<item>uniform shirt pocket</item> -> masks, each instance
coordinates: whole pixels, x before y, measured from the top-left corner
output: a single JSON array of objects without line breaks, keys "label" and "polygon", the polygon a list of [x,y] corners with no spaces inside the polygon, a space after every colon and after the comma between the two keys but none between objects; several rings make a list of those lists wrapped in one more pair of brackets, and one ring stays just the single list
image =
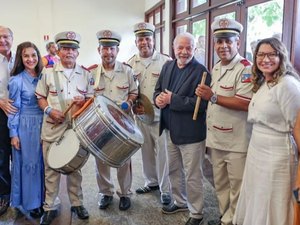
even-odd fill
[{"label": "uniform shirt pocket", "polygon": [[216,123],[213,123],[213,127],[215,131],[222,133],[229,133],[233,132],[233,125],[230,123],[225,123],[220,122]]},{"label": "uniform shirt pocket", "polygon": [[151,74],[151,85],[154,86],[156,85],[158,78],[159,80],[160,72],[158,71],[153,71]]},{"label": "uniform shirt pocket", "polygon": [[129,91],[129,84],[127,80],[120,80],[116,85],[117,94],[116,98],[121,100],[123,101],[127,100],[128,95]]},{"label": "uniform shirt pocket", "polygon": [[223,96],[231,97],[235,95],[235,86],[232,84],[220,84],[218,94],[219,94]]}]

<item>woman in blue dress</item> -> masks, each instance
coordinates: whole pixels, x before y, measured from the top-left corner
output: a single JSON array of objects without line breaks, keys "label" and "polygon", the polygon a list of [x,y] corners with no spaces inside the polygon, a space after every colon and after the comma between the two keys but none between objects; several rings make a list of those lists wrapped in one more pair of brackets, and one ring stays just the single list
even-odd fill
[{"label": "woman in blue dress", "polygon": [[13,100],[13,104],[19,111],[13,115],[8,115],[8,126],[10,130],[11,143],[12,147],[12,176],[11,205],[30,212],[30,217],[37,218],[42,215],[42,206],[44,198],[44,174],[41,139],[40,136],[43,116],[43,112],[38,105],[35,93],[35,89],[40,75],[43,68],[40,53],[36,46],[30,42],[22,42],[17,48],[15,63],[11,73],[11,77],[9,83],[9,98]]}]

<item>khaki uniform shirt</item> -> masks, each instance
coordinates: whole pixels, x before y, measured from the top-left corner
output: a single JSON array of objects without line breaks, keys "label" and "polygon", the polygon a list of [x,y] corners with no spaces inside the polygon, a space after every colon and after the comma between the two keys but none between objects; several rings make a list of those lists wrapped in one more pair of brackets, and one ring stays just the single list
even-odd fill
[{"label": "khaki uniform shirt", "polygon": [[145,65],[141,60],[141,57],[137,54],[133,56],[133,57],[129,59],[128,63],[133,69],[135,77],[138,79],[140,88],[140,93],[141,93],[148,97],[148,98],[153,105],[155,113],[155,116],[154,121],[159,121],[159,118],[160,110],[155,107],[153,101],[153,95],[155,86],[160,75],[160,74],[162,67],[165,63],[167,61],[171,60],[171,58],[156,51],[154,51],[153,55],[152,55],[150,63]]},{"label": "khaki uniform shirt", "polygon": [[[246,152],[247,150],[250,137],[251,127],[249,123],[247,123],[247,112],[236,110],[226,108],[217,104],[213,104],[209,103],[207,113],[207,136],[206,143],[208,147],[226,151],[239,152]],[[219,61],[214,67],[212,73],[212,81],[211,83],[212,91],[218,95],[229,97],[235,97],[250,101],[252,96],[251,71],[251,64],[245,59],[238,54],[237,54],[229,65],[223,67],[221,72],[221,64]]]},{"label": "khaki uniform shirt", "polygon": [[1,54],[0,55],[0,99],[4,98],[8,98],[8,83],[10,75],[10,71],[12,70],[14,63],[15,57],[15,53],[12,52],[11,55],[10,61],[6,60],[8,59]]},{"label": "khaki uniform shirt", "polygon": [[[55,68],[44,68],[42,75],[37,85],[36,92],[37,97],[39,98],[43,97],[47,99],[48,105],[57,110],[64,112],[72,102],[73,98],[76,96],[82,96],[86,97],[88,95],[90,74],[87,70],[85,70],[77,64],[76,65],[69,78],[64,72],[65,69],[60,62],[53,67]],[[65,130],[70,126],[71,116],[69,111],[64,122],[53,128],[54,123],[51,118],[45,115],[44,118],[42,128],[42,140],[52,142],[61,137]],[[58,88],[62,91],[62,98],[64,102],[63,104],[65,108],[62,110],[62,105],[59,100],[58,93]],[[56,87],[54,79],[55,74],[58,78],[60,87],[58,87]]]},{"label": "khaki uniform shirt", "polygon": [[116,60],[114,70],[110,71],[107,73],[101,64],[100,64],[95,68],[91,70],[90,87],[94,88],[88,92],[94,91],[95,96],[100,95],[106,96],[113,101],[118,105],[122,105],[122,102],[127,101],[129,95],[138,95],[138,91],[135,81],[134,83],[133,71],[131,67]]}]

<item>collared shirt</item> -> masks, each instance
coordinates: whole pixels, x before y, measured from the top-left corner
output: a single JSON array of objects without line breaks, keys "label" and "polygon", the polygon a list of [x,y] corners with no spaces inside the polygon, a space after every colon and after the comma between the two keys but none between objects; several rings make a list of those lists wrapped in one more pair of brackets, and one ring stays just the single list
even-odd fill
[{"label": "collared shirt", "polygon": [[[133,72],[131,68],[127,65],[117,61],[115,63],[114,70],[106,72],[102,65],[100,63],[97,68],[94,68],[91,72],[90,87],[93,86],[94,91],[95,95],[103,95],[107,97],[119,105],[128,99],[128,95],[138,95],[138,90],[136,84],[134,81]],[[91,92],[93,91],[88,91]]]},{"label": "collared shirt", "polygon": [[268,86],[268,84],[264,83],[253,96],[253,97],[249,105],[249,109],[248,120],[250,123],[259,124],[269,128],[278,132],[289,133],[293,128],[296,120],[297,114],[300,108],[300,82],[294,77],[289,75],[281,76],[278,82],[275,86]]},{"label": "collared shirt", "polygon": [[1,54],[0,55],[0,99],[4,98],[8,98],[8,83],[10,75],[10,71],[12,70],[14,64],[15,58],[15,53],[13,52],[11,52],[11,57],[9,61],[8,61],[6,57]]},{"label": "collared shirt", "polygon": [[14,137],[18,136],[19,121],[20,115],[24,109],[31,110],[35,112],[42,111],[38,105],[36,96],[34,95],[38,80],[38,77],[33,77],[24,70],[24,71],[17,75],[10,78],[9,85],[9,98],[13,100],[13,105],[18,109],[17,113],[8,116],[8,126],[10,130],[10,137]]},{"label": "collared shirt", "polygon": [[[53,108],[61,111],[65,111],[67,107],[71,104],[74,97],[77,96],[81,96],[85,97],[88,96],[90,73],[86,70],[76,64],[76,65],[70,77],[67,76],[64,71],[65,69],[59,61],[53,68],[44,68],[36,89],[36,94],[38,98],[42,97],[47,99],[48,104]],[[42,131],[42,139],[48,141],[53,141],[62,135],[65,129],[69,126],[70,120],[70,112],[69,112],[65,121],[54,129],[52,128],[54,124],[50,117],[44,116]],[[60,87],[56,87],[54,76],[58,76],[59,83]],[[58,92],[61,92],[63,103],[60,103]]]},{"label": "collared shirt", "polygon": [[153,95],[155,86],[160,75],[161,70],[166,61],[170,61],[172,59],[171,58],[156,51],[155,50],[149,62],[149,63],[144,64],[142,59],[141,58],[138,54],[134,55],[131,59],[128,60],[128,64],[132,67],[134,72],[134,76],[138,79],[139,83],[139,87],[140,93],[144,94],[150,101],[153,104],[155,113],[155,117],[154,121],[159,121],[159,118],[160,110],[155,107],[153,101]]},{"label": "collared shirt", "polygon": [[[237,152],[246,152],[247,150],[251,131],[251,127],[249,123],[247,123],[247,112],[231,109],[215,104],[209,103],[207,113],[207,136],[206,143],[208,147],[215,148],[221,150]],[[251,75],[251,64],[237,53],[228,66],[221,66],[221,61],[214,66],[212,73],[212,84],[211,82],[212,91],[218,95],[229,97],[236,97],[250,102],[252,95],[252,84],[248,77]]]}]

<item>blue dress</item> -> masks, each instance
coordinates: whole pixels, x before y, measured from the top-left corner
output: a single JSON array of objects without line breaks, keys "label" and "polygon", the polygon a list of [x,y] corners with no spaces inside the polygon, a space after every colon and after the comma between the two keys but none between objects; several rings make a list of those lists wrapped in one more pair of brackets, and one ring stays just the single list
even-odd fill
[{"label": "blue dress", "polygon": [[31,76],[24,70],[24,71],[17,75],[10,78],[9,85],[9,98],[13,100],[13,104],[18,110],[17,114],[8,116],[8,126],[10,130],[10,137],[19,137],[21,149],[20,150],[12,149],[12,172],[11,205],[14,207],[22,206],[26,210],[31,210],[42,206],[44,199],[44,170],[42,153],[41,134],[41,129],[43,117],[43,111],[39,108],[35,94],[35,89],[37,85],[38,79]]}]

